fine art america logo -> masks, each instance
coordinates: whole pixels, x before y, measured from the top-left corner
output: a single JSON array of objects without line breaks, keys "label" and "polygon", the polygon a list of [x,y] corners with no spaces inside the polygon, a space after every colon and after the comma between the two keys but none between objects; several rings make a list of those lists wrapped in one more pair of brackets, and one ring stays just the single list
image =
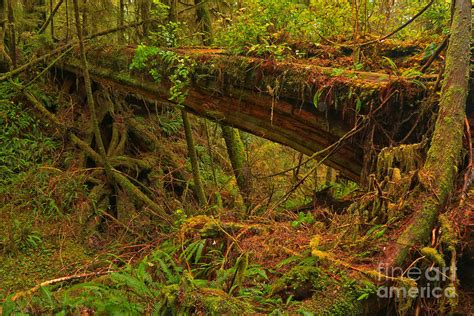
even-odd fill
[{"label": "fine art america logo", "polygon": [[[382,274],[392,277],[403,275],[417,283],[421,280],[420,285],[412,286],[407,285],[389,286],[380,286],[377,290],[377,296],[381,298],[415,298],[419,297],[424,298],[442,298],[440,297],[453,298],[456,296],[456,292],[455,288],[451,286],[445,287],[440,286],[446,281],[450,281],[450,276],[454,273],[449,267],[441,268],[434,267],[423,270],[417,267],[411,267],[407,272],[400,268],[394,268],[390,270],[390,273],[386,273],[384,267],[379,266],[378,271]],[[382,276],[380,276],[378,281],[382,281]]]}]

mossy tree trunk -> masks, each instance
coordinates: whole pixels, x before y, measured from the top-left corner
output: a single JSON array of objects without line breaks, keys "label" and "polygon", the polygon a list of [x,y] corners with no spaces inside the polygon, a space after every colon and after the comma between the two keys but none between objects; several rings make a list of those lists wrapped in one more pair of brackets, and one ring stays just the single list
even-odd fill
[{"label": "mossy tree trunk", "polygon": [[222,131],[224,139],[226,144],[227,150],[232,166],[233,171],[236,178],[236,181],[243,199],[247,208],[250,204],[250,194],[252,189],[251,180],[249,176],[249,167],[246,161],[244,144],[242,142],[239,130],[232,128],[234,127],[222,125]]},{"label": "mossy tree trunk", "polygon": [[[152,2],[151,0],[142,0],[139,4],[140,17],[141,21],[145,21],[150,19],[151,14]],[[149,34],[149,25],[147,24],[143,24],[142,28],[143,32],[143,37],[147,37]]]},{"label": "mossy tree trunk", "polygon": [[190,158],[192,169],[194,184],[194,190],[200,204],[203,207],[206,203],[206,198],[201,178],[198,160],[193,138],[192,135],[192,131],[191,124],[189,119],[188,114],[185,110],[181,110],[185,134],[188,151],[188,154]]},{"label": "mossy tree trunk", "polygon": [[[119,0],[119,8],[118,23],[118,27],[123,27],[125,23],[125,5],[124,0]],[[118,38],[118,42],[122,45],[125,41],[124,31],[119,31],[117,34]]]},{"label": "mossy tree trunk", "polygon": [[178,18],[177,5],[177,0],[169,0],[168,4],[170,8],[169,14],[168,19],[169,17],[169,21],[173,22],[177,22]]},{"label": "mossy tree trunk", "polygon": [[449,195],[453,192],[455,179],[457,174],[457,167],[460,163],[466,103],[468,88],[471,29],[471,0],[456,0],[455,5],[450,40],[446,58],[445,75],[442,87],[438,113],[434,133],[424,166],[419,173],[420,184],[411,199],[411,206],[414,211],[413,217],[391,250],[391,266],[401,266],[408,256],[411,247],[426,243],[438,218],[439,211],[447,203]]}]

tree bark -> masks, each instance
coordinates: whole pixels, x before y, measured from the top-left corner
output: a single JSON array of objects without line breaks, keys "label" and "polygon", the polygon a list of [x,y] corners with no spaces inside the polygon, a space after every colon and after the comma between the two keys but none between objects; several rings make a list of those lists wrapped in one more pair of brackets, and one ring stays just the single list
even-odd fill
[{"label": "tree bark", "polygon": [[426,243],[438,218],[439,211],[447,203],[449,195],[454,191],[454,184],[461,155],[466,102],[468,90],[470,46],[471,34],[471,0],[457,0],[455,4],[455,10],[451,27],[451,35],[446,58],[445,76],[442,87],[438,114],[434,132],[427,158],[423,167],[419,174],[420,184],[411,201],[411,206],[414,211],[412,219],[395,244],[394,248],[390,249],[391,255],[390,261],[391,266],[401,266],[408,256],[411,247]]}]

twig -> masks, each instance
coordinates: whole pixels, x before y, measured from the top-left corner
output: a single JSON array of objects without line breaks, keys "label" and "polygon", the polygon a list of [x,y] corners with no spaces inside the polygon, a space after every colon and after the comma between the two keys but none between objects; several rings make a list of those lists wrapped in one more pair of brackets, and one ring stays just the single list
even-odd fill
[{"label": "twig", "polygon": [[424,64],[420,71],[420,72],[425,73],[426,71],[431,65],[434,61],[447,46],[449,38],[449,35],[445,37],[441,44],[437,47],[436,51],[432,54],[428,61]]},{"label": "twig", "polygon": [[377,43],[382,41],[392,36],[400,31],[409,25],[425,12],[429,8],[431,7],[435,0],[432,0],[416,14],[406,22],[393,31],[377,39],[369,41],[362,43],[357,43],[355,42],[347,44],[341,44],[330,41],[317,31],[318,35],[324,40],[333,45],[335,45],[341,47],[360,47],[369,45]]}]

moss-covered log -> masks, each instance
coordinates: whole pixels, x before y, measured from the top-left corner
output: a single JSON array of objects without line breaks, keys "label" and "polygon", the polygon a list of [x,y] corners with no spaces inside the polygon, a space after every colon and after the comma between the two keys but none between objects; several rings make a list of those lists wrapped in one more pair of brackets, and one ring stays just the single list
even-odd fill
[{"label": "moss-covered log", "polygon": [[[220,50],[202,49],[176,51],[194,59],[198,65],[195,69],[185,106],[188,111],[289,146],[305,154],[310,155],[336,142],[353,128],[358,113],[365,114],[381,105],[385,111],[407,116],[417,110],[416,106],[424,93],[424,89],[403,77],[391,77],[387,74],[361,72],[321,67],[309,63],[299,62],[276,62],[257,58],[225,55]],[[165,80],[158,84],[146,73],[130,72],[129,67],[135,50],[131,48],[113,48],[94,47],[88,51],[89,62],[95,66],[89,70],[95,81],[113,87],[117,90],[159,102],[168,102],[170,83]],[[349,142],[345,142],[327,161],[327,164],[338,170],[347,178],[358,181],[364,165],[364,133],[360,133]],[[78,58],[72,57],[57,68],[81,75]],[[388,143],[381,132],[375,134],[380,147],[386,146]],[[402,132],[412,129],[413,121],[406,120],[405,125],[398,128]],[[392,121],[381,119],[380,124],[388,130],[393,128]],[[399,140],[406,135],[398,135]]]}]

